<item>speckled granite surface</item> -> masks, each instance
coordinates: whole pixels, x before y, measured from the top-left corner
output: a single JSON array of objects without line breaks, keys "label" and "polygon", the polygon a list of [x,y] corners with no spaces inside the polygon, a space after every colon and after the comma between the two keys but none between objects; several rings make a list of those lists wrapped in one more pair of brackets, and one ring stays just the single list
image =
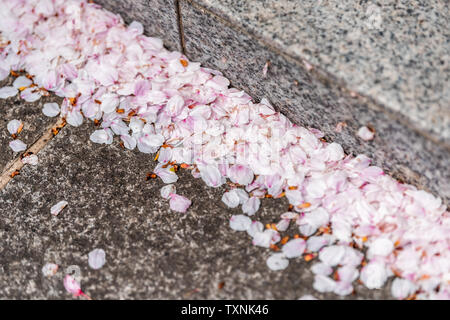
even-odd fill
[{"label": "speckled granite surface", "polygon": [[[440,195],[448,203],[450,197],[450,153],[448,149],[425,138],[382,110],[368,99],[353,96],[347,92],[343,92],[333,81],[317,81],[303,65],[299,65],[293,59],[277,54],[250,36],[236,30],[207,12],[183,1],[181,7],[187,56],[196,61],[201,61],[204,65],[222,70],[225,75],[230,78],[233,86],[246,90],[257,100],[266,97],[282,112],[297,123],[309,127],[316,127],[325,132],[328,139],[342,144],[346,152],[355,154],[364,153],[373,158],[375,162],[395,177],[414,184]],[[356,132],[361,125],[369,125],[377,131],[373,141],[365,142],[356,136]],[[336,125],[340,122],[345,122],[347,126],[340,133],[336,133]],[[265,77],[262,70],[268,60],[271,64]]]},{"label": "speckled granite surface", "polygon": [[161,38],[164,40],[164,44],[167,49],[181,51],[180,39],[178,25],[176,7],[176,0],[94,0],[94,2],[99,4],[106,9],[120,15],[126,23],[130,23],[135,20],[140,22],[143,24],[145,34]]},{"label": "speckled granite surface", "polygon": [[195,0],[195,2],[209,9],[224,19],[230,21],[236,26],[262,39],[268,44],[300,60],[304,59],[313,65],[328,73],[350,89],[372,98],[389,109],[399,113],[419,129],[432,134],[435,138],[450,144],[450,45],[449,22],[449,2],[441,0],[420,1],[392,0],[375,1],[329,0]]},{"label": "speckled granite surface", "polygon": [[[71,295],[65,291],[62,279],[66,269],[73,265],[79,267],[82,290],[95,299],[297,299],[306,293],[321,298],[340,299],[335,294],[321,295],[312,289],[313,276],[309,269],[313,262],[307,264],[301,259],[291,259],[289,267],[282,272],[271,272],[264,263],[271,250],[252,246],[248,235],[230,230],[228,218],[241,210],[227,208],[220,200],[224,190],[207,187],[201,179],[193,179],[189,171],[181,171],[176,192],[190,198],[193,203],[187,214],[170,211],[168,202],[160,197],[161,179],[145,181],[146,173],[155,166],[149,155],[122,149],[116,140],[112,145],[95,145],[88,140],[94,125],[86,124],[77,128],[67,126],[39,153],[40,163],[36,166],[27,166],[0,193],[0,299],[70,299]],[[268,222],[286,210],[288,204],[286,200],[265,199],[258,215],[263,222]],[[389,284],[382,290],[369,290],[357,284],[355,295],[345,298],[372,299],[390,298]],[[106,253],[106,264],[99,270],[91,270],[88,265],[88,253],[95,248],[103,248]],[[58,263],[61,267],[57,274],[48,278],[42,275],[41,268],[48,262]],[[64,198],[69,205],[55,217],[50,214],[50,207]],[[224,282],[223,288],[219,289],[220,282]]]},{"label": "speckled granite surface", "polygon": [[[7,130],[7,126],[8,122],[14,119],[20,120],[24,125],[22,132],[18,135],[18,139],[22,140],[29,147],[40,137],[46,128],[52,124],[56,120],[44,116],[41,111],[44,103],[49,102],[59,102],[62,100],[55,96],[42,98],[38,101],[34,103],[28,103],[21,99],[18,94],[14,97],[0,100],[0,173],[4,170],[7,165],[14,159],[20,155],[20,153],[14,153],[9,146],[9,142],[12,141],[10,134]],[[7,85],[12,85],[15,78],[14,77],[10,77],[0,82],[0,88]]]}]

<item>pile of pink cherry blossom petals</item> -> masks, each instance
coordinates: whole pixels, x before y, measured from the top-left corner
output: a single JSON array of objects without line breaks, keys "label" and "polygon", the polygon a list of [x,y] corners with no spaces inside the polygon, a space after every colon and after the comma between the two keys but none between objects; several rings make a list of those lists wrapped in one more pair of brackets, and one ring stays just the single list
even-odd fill
[{"label": "pile of pink cherry blossom petals", "polygon": [[[265,99],[256,104],[245,92],[229,87],[230,82],[218,71],[201,67],[199,63],[191,62],[181,53],[166,51],[160,39],[144,36],[142,24],[135,22],[126,27],[119,16],[103,10],[97,5],[79,0],[0,0],[0,80],[5,79],[12,71],[25,70],[34,81],[21,84],[19,96],[28,101],[35,101],[50,92],[64,98],[61,108],[47,105],[45,113],[55,116],[60,112],[70,125],[78,126],[87,120],[101,122],[101,128],[91,134],[90,139],[96,143],[111,144],[116,135],[126,148],[157,155],[158,164],[152,171],[167,184],[160,192],[173,210],[185,212],[190,204],[189,199],[177,194],[173,184],[178,180],[175,164],[184,164],[190,168],[193,176],[202,179],[210,187],[218,188],[230,180],[230,187],[221,200],[230,208],[241,206],[243,214],[231,216],[230,223],[232,229],[248,233],[254,245],[270,248],[277,244],[282,248],[268,256],[267,265],[274,270],[286,269],[290,259],[318,257],[313,262],[314,288],[321,292],[333,292],[340,295],[352,294],[354,282],[358,280],[371,289],[381,288],[390,276],[396,276],[392,286],[392,293],[395,298],[450,299],[450,215],[439,198],[389,177],[366,156],[346,156],[340,144],[324,142],[322,131],[297,126],[275,110]],[[251,218],[257,212],[263,197],[286,197],[292,209],[283,213],[273,227],[265,228],[262,223]],[[290,227],[297,227],[301,236],[284,242],[280,234]],[[365,139],[372,139],[372,133],[363,128],[358,134]],[[0,93],[6,97],[14,93],[12,88],[1,88]]]}]

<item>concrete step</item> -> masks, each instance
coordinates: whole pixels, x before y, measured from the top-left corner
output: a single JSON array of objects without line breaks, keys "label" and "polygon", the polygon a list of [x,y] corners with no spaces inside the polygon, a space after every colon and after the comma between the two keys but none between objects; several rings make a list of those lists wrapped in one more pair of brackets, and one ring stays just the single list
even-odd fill
[{"label": "concrete step", "polygon": [[[369,1],[356,4],[352,1],[283,1],[191,0],[167,1],[153,0],[125,1],[97,0],[106,8],[122,15],[126,22],[137,20],[143,22],[148,34],[163,38],[169,49],[182,51],[192,60],[201,62],[205,66],[220,70],[230,79],[233,86],[245,90],[257,101],[265,97],[279,110],[297,124],[322,130],[328,139],[342,144],[346,152],[356,154],[363,153],[371,157],[375,163],[397,178],[439,195],[448,203],[450,195],[450,148],[449,47],[444,13],[449,7],[441,1],[399,3],[391,0],[375,5]],[[355,134],[362,125],[368,125],[376,131],[375,139],[366,143]],[[335,131],[339,122],[345,122],[346,126],[340,133]],[[262,72],[267,64],[267,73]]]}]

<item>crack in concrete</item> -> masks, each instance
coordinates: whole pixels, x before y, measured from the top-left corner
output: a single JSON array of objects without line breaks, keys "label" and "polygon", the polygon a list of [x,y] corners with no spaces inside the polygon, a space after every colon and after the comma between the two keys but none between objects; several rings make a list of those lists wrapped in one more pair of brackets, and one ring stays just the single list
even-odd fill
[{"label": "crack in concrete", "polygon": [[178,31],[179,35],[180,47],[183,54],[186,55],[186,49],[184,36],[184,32],[182,20],[181,10],[180,6],[180,2],[179,0],[175,0],[175,9],[177,17]]},{"label": "crack in concrete", "polygon": [[3,171],[0,176],[0,190],[3,190],[10,181],[18,174],[20,174],[20,170],[26,165],[22,161],[22,155],[28,153],[37,154],[59,133],[66,124],[66,119],[60,117],[56,121],[46,128],[41,137],[36,140],[27,150],[22,153],[8,164]]}]

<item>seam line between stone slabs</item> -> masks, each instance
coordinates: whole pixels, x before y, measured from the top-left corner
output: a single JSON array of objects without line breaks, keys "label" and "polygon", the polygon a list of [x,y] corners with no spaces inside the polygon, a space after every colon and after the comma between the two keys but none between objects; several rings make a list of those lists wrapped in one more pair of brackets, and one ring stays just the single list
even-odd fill
[{"label": "seam line between stone slabs", "polygon": [[177,19],[178,32],[179,36],[180,47],[183,54],[186,55],[186,49],[184,35],[184,31],[183,27],[181,11],[180,4],[180,0],[175,0],[175,2],[174,2]]},{"label": "seam line between stone slabs", "polygon": [[58,130],[56,134],[57,134],[62,130],[66,123],[65,118],[59,118],[54,123],[48,126],[40,137],[28,148],[11,162],[7,165],[0,176],[0,190],[3,190],[10,181],[14,178],[12,175],[15,171],[21,170],[25,165],[22,161],[21,156],[27,152],[31,152],[37,155],[56,135],[53,133],[55,128]]},{"label": "seam line between stone slabs", "polygon": [[[387,106],[371,97],[359,92],[355,92],[347,87],[345,82],[316,65],[311,63],[305,59],[298,57],[291,56],[290,54],[284,52],[279,48],[270,44],[264,39],[246,30],[242,27],[220,16],[216,13],[198,3],[193,0],[177,0],[179,1],[183,1],[204,13],[210,14],[215,19],[238,32],[240,32],[254,39],[274,53],[283,57],[292,62],[301,68],[304,68],[304,61],[313,66],[312,70],[308,72],[316,81],[318,81],[327,86],[334,85],[351,99],[358,99],[358,102],[367,103],[363,100],[366,100],[369,107],[377,111],[381,111],[387,115],[390,119],[397,121],[412,131],[417,133],[435,144],[443,147],[450,152],[450,144],[446,141],[441,139],[425,130],[418,127],[404,117],[405,116],[396,111],[389,109]],[[180,20],[182,20],[183,13],[180,9]],[[352,96],[356,93],[356,97]]]}]

